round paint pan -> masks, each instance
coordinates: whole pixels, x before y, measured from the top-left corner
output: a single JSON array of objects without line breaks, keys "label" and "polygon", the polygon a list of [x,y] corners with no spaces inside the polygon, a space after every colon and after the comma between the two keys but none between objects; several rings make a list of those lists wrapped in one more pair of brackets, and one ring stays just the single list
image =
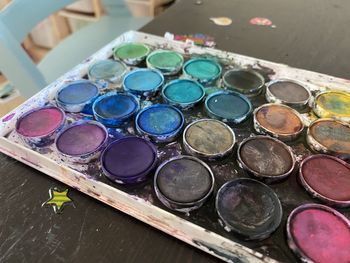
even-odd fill
[{"label": "round paint pan", "polygon": [[256,131],[261,134],[267,134],[279,139],[283,141],[290,141],[296,139],[300,135],[304,128],[304,125],[300,116],[297,111],[287,106],[280,104],[265,104],[255,109],[254,114],[254,127]]},{"label": "round paint pan", "polygon": [[116,84],[120,84],[123,78],[127,71],[127,68],[125,64],[120,61],[116,61],[107,59],[109,60],[99,60],[89,66],[88,71],[88,75],[89,79],[98,83],[103,88],[114,88]]},{"label": "round paint pan", "polygon": [[247,97],[238,93],[229,91],[218,91],[220,92],[215,92],[211,94],[206,98],[205,103],[205,109],[209,117],[217,119],[226,122],[234,124],[238,124],[246,120],[250,115],[252,111],[252,105]]},{"label": "round paint pan", "polygon": [[47,146],[53,143],[56,136],[59,131],[64,127],[65,121],[65,115],[64,111],[59,108],[51,106],[36,108],[29,111],[21,115],[17,121],[15,129],[17,133],[23,141],[32,147],[42,147]]},{"label": "round paint pan", "polygon": [[188,212],[201,207],[213,191],[214,183],[214,176],[209,166],[202,161],[192,156],[176,156],[162,163],[158,168],[155,174],[154,183],[155,192],[159,200],[167,207],[172,210],[183,212]]},{"label": "round paint pan", "polygon": [[290,148],[282,142],[274,138],[267,136],[257,136],[253,137],[249,137],[242,141],[238,148],[238,162],[241,167],[257,178],[267,182],[268,183],[279,181],[288,177],[294,169],[295,165],[295,158]]},{"label": "round paint pan", "polygon": [[308,192],[314,197],[330,205],[340,207],[350,207],[350,166],[344,161],[335,157],[327,155],[320,154],[307,157],[301,164],[299,170],[299,178],[301,183]]},{"label": "round paint pan", "polygon": [[113,49],[113,53],[114,59],[118,60],[122,60],[124,62],[128,65],[134,66],[137,65],[143,61],[144,61],[148,54],[149,54],[150,50],[148,46],[144,44],[135,42],[128,42],[130,43],[125,43],[116,47]]},{"label": "round paint pan", "polygon": [[101,156],[101,164],[103,172],[107,178],[114,182],[121,184],[132,184],[141,182],[147,179],[147,177],[155,167],[157,160],[157,151],[154,145],[147,140],[137,137],[125,137],[111,143],[106,147]]},{"label": "round paint pan", "polygon": [[305,204],[298,207],[292,211],[287,220],[287,228],[288,244],[290,248],[302,262],[316,262],[321,263],[338,262],[350,262],[350,222],[346,217],[337,211],[327,206],[316,204]]},{"label": "round paint pan", "polygon": [[67,84],[61,87],[56,94],[56,101],[59,107],[63,109],[68,112],[77,113],[81,112],[83,113],[92,115],[92,105],[99,95],[99,87],[94,82],[87,80],[77,80],[79,81],[74,81]]},{"label": "round paint pan", "polygon": [[137,131],[142,135],[147,136],[156,142],[170,142],[176,139],[181,131],[185,122],[184,117],[181,111],[174,107],[169,105],[163,104],[157,104],[146,108],[139,112],[135,119],[135,123]]},{"label": "round paint pan", "polygon": [[235,135],[233,131],[229,126],[222,122],[217,120],[211,119],[200,119],[189,124],[186,128],[183,134],[183,142],[184,148],[187,153],[197,157],[202,158],[208,160],[215,160],[220,159],[229,155],[233,150],[234,145],[236,140]]},{"label": "round paint pan", "polygon": [[299,82],[294,80],[284,79],[277,79],[270,82],[266,85],[266,92],[265,96],[267,101],[273,103],[285,104],[293,108],[301,109],[307,106],[312,96],[308,88],[306,88],[303,84]]},{"label": "round paint pan", "polygon": [[139,103],[138,99],[134,96],[130,94],[111,92],[99,97],[94,103],[93,106],[93,111],[95,119],[105,125],[109,127],[114,127],[119,126],[131,119],[136,113],[139,109]]},{"label": "round paint pan", "polygon": [[123,84],[124,90],[140,96],[149,97],[154,96],[163,85],[164,81],[164,77],[158,70],[148,69],[137,69],[128,73],[123,80]]},{"label": "round paint pan", "polygon": [[350,93],[345,92],[341,91],[337,91],[333,90],[334,91],[328,91],[318,94],[315,98],[314,106],[313,110],[318,117],[322,118],[332,118],[343,121],[348,122],[350,121]]},{"label": "round paint pan", "polygon": [[162,72],[163,75],[174,75],[178,73],[181,69],[183,65],[184,60],[182,55],[179,53],[173,51],[167,50],[155,50],[147,56],[146,63],[147,63],[147,67],[153,69],[157,69]]},{"label": "round paint pan", "polygon": [[307,142],[310,147],[315,151],[324,153],[337,154],[350,154],[350,128],[348,124],[336,120],[330,119],[320,119],[311,123],[307,131]]},{"label": "round paint pan", "polygon": [[182,109],[186,109],[190,108],[194,106],[198,103],[202,101],[205,95],[205,91],[202,85],[195,81],[186,79],[178,79],[169,82],[163,87],[162,94],[164,101],[174,106],[178,107]]},{"label": "round paint pan", "polygon": [[60,132],[56,138],[55,142],[56,148],[58,151],[67,161],[75,163],[88,163],[98,158],[106,145],[108,138],[108,133],[105,127],[101,124],[95,121],[83,121],[78,121],[72,124]]},{"label": "round paint pan", "polygon": [[268,186],[258,181],[247,178],[238,178],[224,184],[219,190],[216,197],[216,209],[220,219],[224,222],[225,228],[231,231],[240,238],[246,240],[262,240],[268,238],[280,225],[282,217],[282,206],[275,192]]},{"label": "round paint pan", "polygon": [[233,69],[225,72],[223,76],[223,82],[224,86],[231,90],[241,93],[247,96],[255,96],[261,93],[263,89],[265,84],[265,80],[263,76],[259,73],[253,70],[245,69]]},{"label": "round paint pan", "polygon": [[183,69],[184,74],[190,78],[195,80],[204,85],[212,84],[213,83],[220,77],[222,70],[220,64],[215,61],[211,59],[200,58],[196,58],[188,61],[184,64]]}]

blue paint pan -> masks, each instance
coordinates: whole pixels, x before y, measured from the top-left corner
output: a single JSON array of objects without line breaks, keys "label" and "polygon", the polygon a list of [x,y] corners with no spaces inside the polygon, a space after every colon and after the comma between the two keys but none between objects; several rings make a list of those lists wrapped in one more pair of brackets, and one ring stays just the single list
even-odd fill
[{"label": "blue paint pan", "polygon": [[95,119],[105,125],[109,127],[114,127],[119,126],[131,119],[136,113],[139,109],[139,101],[135,96],[131,94],[110,92],[100,97],[94,102],[93,107],[93,111]]},{"label": "blue paint pan", "polygon": [[128,73],[123,80],[123,84],[124,90],[130,92],[134,94],[143,96],[148,97],[155,95],[162,86],[164,82],[164,78],[162,74],[158,70],[150,69],[137,69]]},{"label": "blue paint pan", "polygon": [[236,124],[241,123],[249,117],[252,112],[252,105],[247,97],[239,93],[227,91],[221,91],[210,94],[206,99],[205,104],[205,108],[208,115],[213,118],[221,120],[225,122]]},{"label": "blue paint pan", "polygon": [[92,105],[93,103],[99,95],[99,88],[94,82],[87,80],[77,80],[79,81],[74,81],[62,86],[56,94],[56,101],[59,107],[63,109],[68,112],[76,113],[81,112],[87,114],[92,114]]},{"label": "blue paint pan", "polygon": [[135,122],[136,128],[140,134],[145,135],[149,137],[156,142],[169,142],[175,140],[179,134],[183,127],[184,123],[184,117],[180,110],[172,106],[164,104],[157,104],[146,108],[139,112],[136,118]]},{"label": "blue paint pan", "polygon": [[202,101],[205,95],[205,91],[202,85],[197,82],[197,81],[185,79],[178,79],[169,82],[162,90],[162,95],[165,102],[183,109],[191,108],[196,104]]},{"label": "blue paint pan", "polygon": [[204,85],[211,84],[215,82],[220,76],[222,71],[220,64],[215,61],[211,59],[201,58],[195,58],[197,59],[192,59],[186,62],[183,67],[183,72],[189,77],[199,82]]}]

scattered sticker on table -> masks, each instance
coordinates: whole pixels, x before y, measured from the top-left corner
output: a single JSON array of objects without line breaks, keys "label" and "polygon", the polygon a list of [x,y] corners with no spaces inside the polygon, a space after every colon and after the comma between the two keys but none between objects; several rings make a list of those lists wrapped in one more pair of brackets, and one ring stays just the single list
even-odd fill
[{"label": "scattered sticker on table", "polygon": [[72,203],[73,205],[73,200],[68,197],[68,189],[61,191],[58,189],[54,187],[49,189],[49,193],[50,199],[49,199],[41,205],[43,206],[46,205],[50,205],[52,206],[55,213],[61,213],[64,208],[66,205]]},{"label": "scattered sticker on table", "polygon": [[217,25],[223,26],[227,26],[232,24],[232,20],[230,18],[226,17],[211,17],[210,20],[212,21]]},{"label": "scattered sticker on table", "polygon": [[254,17],[256,18],[252,18],[250,21],[251,24],[261,26],[270,26],[274,28],[277,26],[273,25],[271,20],[267,18],[261,17]]}]

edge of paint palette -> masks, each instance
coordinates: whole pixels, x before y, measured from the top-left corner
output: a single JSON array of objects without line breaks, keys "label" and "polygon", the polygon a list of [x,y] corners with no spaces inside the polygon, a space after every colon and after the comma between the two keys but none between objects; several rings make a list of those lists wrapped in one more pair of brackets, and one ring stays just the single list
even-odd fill
[{"label": "edge of paint palette", "polygon": [[[161,37],[134,31],[125,33],[88,58],[7,115],[0,122],[0,151],[84,193],[134,217],[183,241],[228,262],[276,262],[275,260],[216,233],[199,226],[154,205],[146,199],[127,193],[109,185],[89,177],[46,156],[25,147],[21,142],[9,139],[8,135],[14,130],[16,121],[21,114],[54,99],[56,93],[59,88],[69,81],[80,79],[87,74],[88,67],[96,60],[109,58],[112,54],[112,48],[124,42],[135,41],[163,48],[168,48],[182,53],[193,54],[203,54],[215,56],[234,63],[242,67],[251,67],[273,70],[273,79],[281,77],[285,78],[296,79],[306,84],[311,91],[320,91],[324,88],[350,91],[350,81],[318,73],[289,67],[289,66],[213,49],[192,46],[188,47],[185,43],[167,40]],[[302,118],[306,123],[310,121],[305,113]]]}]

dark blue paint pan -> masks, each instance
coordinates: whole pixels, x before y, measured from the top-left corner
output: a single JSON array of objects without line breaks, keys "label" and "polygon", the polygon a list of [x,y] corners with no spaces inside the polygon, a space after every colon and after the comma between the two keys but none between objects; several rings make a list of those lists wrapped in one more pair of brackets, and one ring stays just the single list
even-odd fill
[{"label": "dark blue paint pan", "polygon": [[224,184],[219,190],[216,197],[216,206],[217,212],[220,218],[224,223],[227,230],[231,231],[240,238],[246,240],[261,240],[268,237],[277,229],[281,222],[282,216],[282,206],[275,192],[268,186],[256,180],[245,178],[238,178]]},{"label": "dark blue paint pan", "polygon": [[146,97],[150,97],[156,95],[157,91],[163,86],[164,81],[164,77],[160,71],[152,69],[137,69],[128,73],[125,77],[123,83],[124,90],[132,93],[136,95],[140,95]]},{"label": "dark blue paint pan", "polygon": [[92,109],[92,105],[99,95],[99,86],[95,83],[91,81],[87,80],[77,80],[79,81],[74,81],[67,84],[61,87],[56,94],[56,101],[59,107],[63,109],[68,112],[79,113],[79,112],[92,115],[93,114]]},{"label": "dark blue paint pan", "polygon": [[162,104],[157,104],[146,108],[139,112],[136,118],[135,123],[137,131],[142,135],[150,137],[153,141],[158,142],[169,142],[175,140],[181,131],[184,125],[184,116],[180,110],[170,105]]},{"label": "dark blue paint pan", "polygon": [[109,127],[114,127],[119,126],[131,119],[136,113],[139,109],[139,100],[135,96],[131,94],[111,92],[99,97],[94,103],[93,106],[93,111],[95,119],[105,125]]},{"label": "dark blue paint pan", "polygon": [[115,141],[108,145],[101,155],[101,163],[102,169],[106,177],[116,183],[123,184],[133,184],[141,182],[147,179],[147,177],[155,167],[157,160],[157,151],[155,146],[149,141],[145,139],[133,136],[129,136]]},{"label": "dark blue paint pan", "polygon": [[221,121],[236,124],[240,123],[244,121],[249,117],[252,112],[252,105],[248,98],[241,94],[235,92],[227,91],[219,91],[214,93],[213,93],[208,96],[205,101],[205,108],[208,115],[213,118],[221,120]]}]

